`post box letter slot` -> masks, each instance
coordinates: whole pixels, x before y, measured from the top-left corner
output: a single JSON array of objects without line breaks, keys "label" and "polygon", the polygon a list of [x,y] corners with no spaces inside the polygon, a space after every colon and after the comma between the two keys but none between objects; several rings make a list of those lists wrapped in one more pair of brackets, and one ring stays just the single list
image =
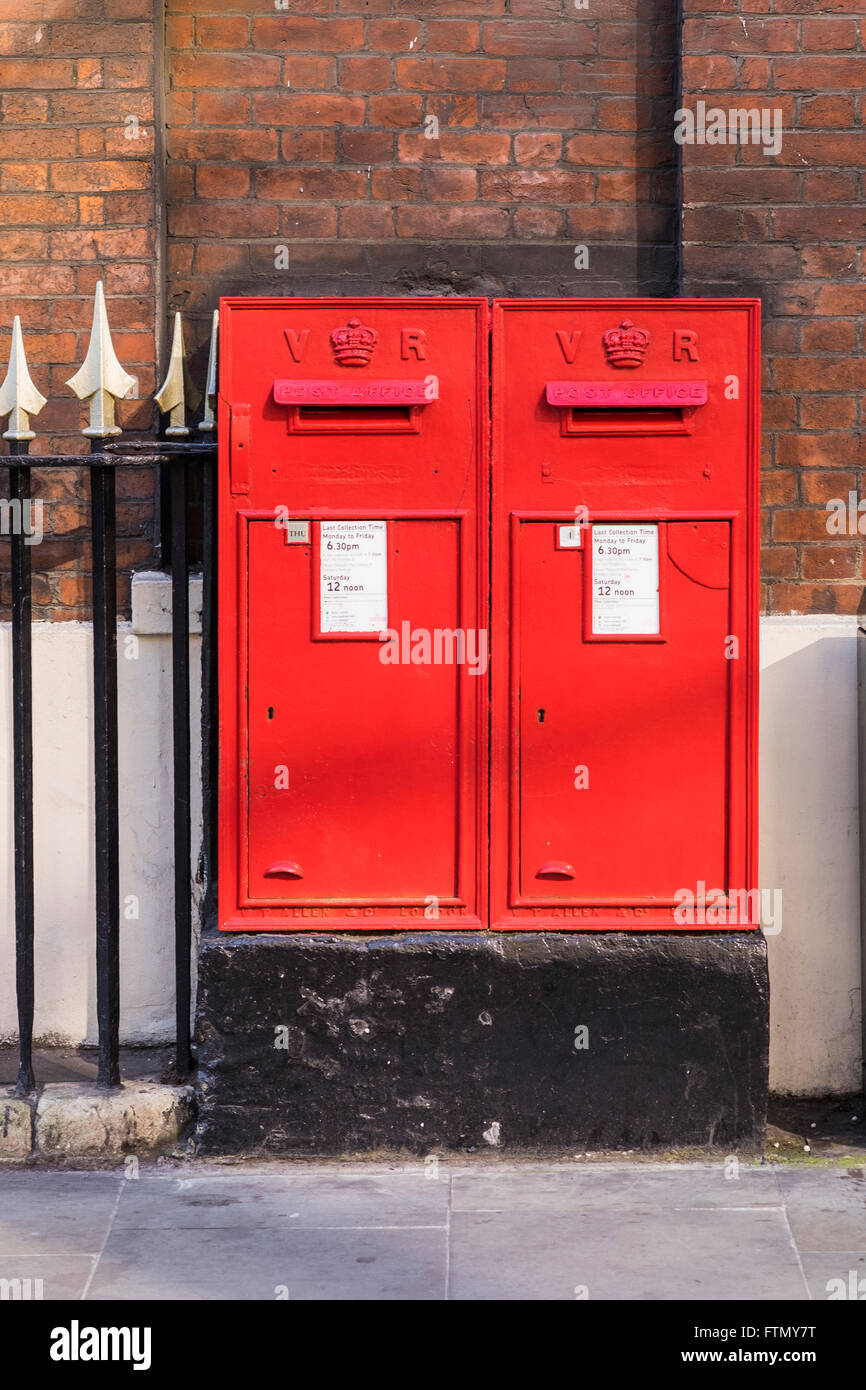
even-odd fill
[{"label": "post box letter slot", "polygon": [[273,397],[277,403],[288,406],[288,432],[298,434],[420,433],[423,408],[438,399],[438,378],[431,376],[424,379],[386,380],[371,379],[354,384],[329,380],[275,380]]},{"label": "post box letter slot", "polygon": [[695,409],[707,403],[707,383],[703,381],[639,381],[628,385],[615,385],[608,382],[570,381],[548,381],[546,385],[546,402],[561,410],[561,431],[563,435],[645,435],[690,434]]}]

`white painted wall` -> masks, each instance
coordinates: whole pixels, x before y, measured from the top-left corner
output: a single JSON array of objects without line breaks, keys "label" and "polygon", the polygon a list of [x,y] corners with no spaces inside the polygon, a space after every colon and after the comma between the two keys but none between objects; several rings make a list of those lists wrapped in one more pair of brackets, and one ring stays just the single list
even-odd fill
[{"label": "white painted wall", "polygon": [[[96,1041],[92,712],[92,633],[89,624],[34,623],[33,635],[36,1039],[76,1043]],[[120,625],[118,653],[119,721],[120,861],[121,898],[138,898],[138,919],[121,914],[121,1036],[128,1043],[171,1041],[174,1028],[171,694],[170,638],[164,634],[171,624],[164,603],[169,588],[164,579],[139,591],[135,604],[135,642],[132,624]],[[0,624],[0,1040],[17,1035],[14,968],[14,895],[10,624]],[[199,638],[195,636],[191,654],[192,748],[199,747],[200,709]],[[200,842],[200,782],[193,770],[193,868],[197,862]],[[190,585],[191,631],[200,628],[200,583]]]},{"label": "white painted wall", "polygon": [[[844,1094],[859,1086],[860,1033],[856,679],[856,620],[836,617],[777,617],[762,623],[761,885],[783,892],[782,931],[768,939],[771,979],[771,1085],[792,1094]],[[78,624],[35,624],[34,639],[37,1002],[36,1035],[74,1042],[96,1041],[93,963],[91,676],[90,629]],[[119,671],[120,711],[121,892],[139,897],[140,918],[122,921],[122,1036],[128,1043],[167,1040],[173,1036],[172,803],[169,611],[166,581],[140,575],[135,583],[134,624],[140,638],[137,661],[123,656],[129,625],[121,629]],[[15,1035],[12,821],[10,630],[0,626],[0,752],[4,753],[0,809],[0,1039]],[[198,748],[198,639],[193,639],[193,749]],[[200,822],[200,786],[194,778],[194,827]],[[190,591],[194,631],[201,597],[197,588]]]},{"label": "white painted wall", "polygon": [[782,932],[768,938],[771,991],[771,1086],[777,1091],[796,1095],[849,1093],[860,1090],[860,984],[856,618],[779,616],[762,621],[760,800],[761,812],[760,880],[763,887],[782,889]]}]

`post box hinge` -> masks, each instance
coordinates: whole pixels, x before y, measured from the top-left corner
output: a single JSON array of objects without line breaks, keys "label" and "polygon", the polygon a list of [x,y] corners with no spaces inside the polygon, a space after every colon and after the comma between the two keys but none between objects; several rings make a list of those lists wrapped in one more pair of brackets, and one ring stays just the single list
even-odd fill
[{"label": "post box hinge", "polygon": [[250,404],[230,404],[230,489],[232,494],[241,494],[248,493],[250,488]]}]

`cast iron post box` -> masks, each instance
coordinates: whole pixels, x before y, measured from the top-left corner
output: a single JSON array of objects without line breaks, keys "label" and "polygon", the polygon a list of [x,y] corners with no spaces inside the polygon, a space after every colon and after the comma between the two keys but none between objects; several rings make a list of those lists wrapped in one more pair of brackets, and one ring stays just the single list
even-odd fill
[{"label": "cast iron post box", "polygon": [[521,300],[496,302],[493,312],[491,923],[497,929],[715,930],[756,925],[756,719],[758,648],[759,303],[753,300]]},{"label": "cast iron post box", "polygon": [[219,618],[220,754],[219,926],[225,930],[437,928],[486,925],[488,406],[488,309],[485,299],[229,299],[221,301]]}]

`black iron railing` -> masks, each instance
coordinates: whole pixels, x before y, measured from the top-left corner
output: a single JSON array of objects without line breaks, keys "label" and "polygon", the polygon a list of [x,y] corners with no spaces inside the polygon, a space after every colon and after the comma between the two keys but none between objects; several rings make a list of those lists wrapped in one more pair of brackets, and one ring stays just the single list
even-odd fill
[{"label": "black iron railing", "polygon": [[[184,417],[186,368],[180,352],[160,393],[171,412],[170,439],[133,442],[112,439],[121,432],[114,426],[112,377],[121,386],[126,375],[112,355],[100,286],[88,359],[72,388],[91,403],[90,455],[31,455],[28,415],[41,409],[39,394],[29,381],[17,326],[19,356],[0,392],[0,410],[11,415],[8,462],[10,515],[20,521],[10,526],[11,554],[16,988],[19,1032],[18,1092],[25,1095],[36,1088],[32,1054],[35,999],[34,948],[34,864],[32,690],[32,561],[21,516],[31,494],[31,471],[75,466],[89,469],[92,511],[93,729],[95,775],[95,947],[98,1041],[98,1084],[104,1088],[120,1085],[120,928],[116,556],[116,469],[157,466],[168,471],[172,509],[171,532],[175,974],[176,1022],[175,1076],[188,1077],[193,1064],[190,1014],[192,967],[190,678],[187,503],[189,470],[200,467],[204,513],[204,561],[202,631],[202,742],[204,838],[201,860],[205,907],[212,901],[214,868],[212,794],[216,773],[214,601],[215,597],[216,443],[191,441]],[[207,434],[216,429],[209,406],[215,387],[215,338],[209,368],[208,403],[200,429]],[[98,330],[102,347],[94,348]]]}]

